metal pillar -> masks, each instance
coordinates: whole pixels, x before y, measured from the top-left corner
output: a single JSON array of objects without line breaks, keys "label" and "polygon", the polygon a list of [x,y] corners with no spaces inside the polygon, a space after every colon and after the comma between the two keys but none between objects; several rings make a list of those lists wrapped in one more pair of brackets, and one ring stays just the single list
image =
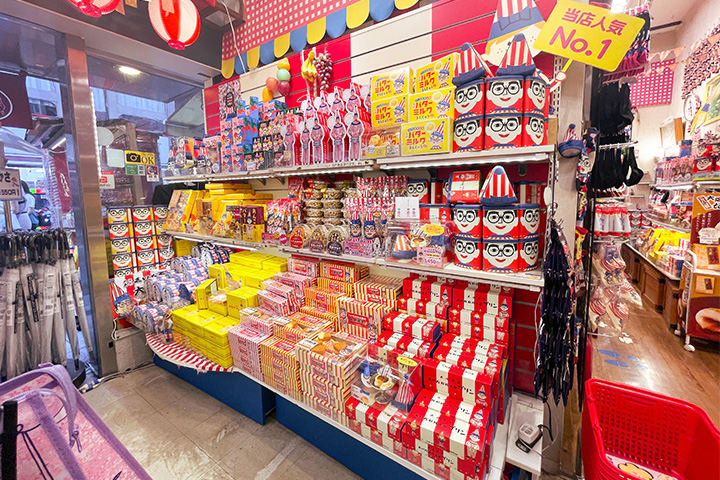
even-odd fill
[{"label": "metal pillar", "polygon": [[77,232],[77,240],[80,256],[80,271],[85,302],[92,310],[92,328],[96,345],[95,354],[101,376],[118,371],[115,345],[112,337],[113,325],[101,200],[99,185],[99,164],[97,156],[96,130],[94,108],[88,77],[86,49],[84,39],[75,36],[65,35],[67,53],[66,76],[68,107],[64,116],[69,135],[66,148],[73,198],[73,207]]}]

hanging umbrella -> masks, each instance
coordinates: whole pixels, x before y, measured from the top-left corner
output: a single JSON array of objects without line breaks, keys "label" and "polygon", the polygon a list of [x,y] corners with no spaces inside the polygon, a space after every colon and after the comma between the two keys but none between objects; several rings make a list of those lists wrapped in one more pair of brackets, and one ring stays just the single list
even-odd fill
[{"label": "hanging umbrella", "polygon": [[39,315],[39,345],[40,363],[51,363],[52,315],[52,300],[54,297],[53,282],[46,278],[46,269],[49,256],[49,246],[44,235],[39,233],[32,240],[37,261],[32,264],[38,288],[38,297],[37,302]]},{"label": "hanging umbrella", "polygon": [[22,362],[21,358],[20,343],[24,341],[24,331],[18,328],[16,315],[17,293],[17,286],[20,279],[18,258],[17,251],[17,238],[14,236],[5,236],[3,244],[5,257],[6,259],[5,269],[2,276],[3,290],[3,297],[6,298],[5,305],[5,321],[4,325],[5,335],[5,353],[6,357],[5,366],[6,375],[8,379],[17,376],[21,371]]},{"label": "hanging umbrella", "polygon": [[72,291],[79,324],[84,337],[85,345],[89,353],[90,358],[94,360],[94,354],[92,344],[92,340],[86,314],[84,299],[78,271],[74,260],[72,256],[70,256],[69,263],[71,275],[72,287]]},{"label": "hanging umbrella", "polygon": [[41,362],[40,310],[38,302],[38,281],[33,268],[33,264],[37,262],[38,258],[34,242],[33,241],[34,234],[22,236],[22,248],[26,252],[20,266],[20,276],[27,319],[28,333],[27,339],[28,351],[28,360],[30,369],[36,368]]},{"label": "hanging umbrella", "polygon": [[58,262],[60,274],[61,284],[60,296],[62,313],[64,314],[64,322],[68,340],[70,344],[73,359],[75,363],[75,367],[78,368],[79,352],[75,317],[75,313],[72,289],[73,289],[70,264],[71,261],[69,247],[66,234],[61,230],[57,230],[55,234],[58,244],[58,254],[59,258]]},{"label": "hanging umbrella", "polygon": [[49,243],[49,260],[46,266],[46,290],[48,286],[48,282],[52,284],[52,294],[50,304],[52,317],[51,332],[52,337],[51,348],[53,363],[67,365],[67,354],[65,346],[66,327],[61,304],[62,293],[60,264],[58,260],[58,252],[56,239],[53,233],[46,233]]}]

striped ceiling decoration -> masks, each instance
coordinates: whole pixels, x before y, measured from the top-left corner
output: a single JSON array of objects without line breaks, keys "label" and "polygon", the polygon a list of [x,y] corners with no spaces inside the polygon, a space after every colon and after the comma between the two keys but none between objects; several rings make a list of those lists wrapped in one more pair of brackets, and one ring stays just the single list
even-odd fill
[{"label": "striped ceiling decoration", "polygon": [[229,31],[224,34],[222,48],[222,74],[227,79],[235,73],[244,73],[260,64],[268,64],[285,55],[291,50],[296,53],[319,42],[327,35],[333,39],[342,36],[347,29],[357,28],[370,19],[376,22],[387,20],[395,10],[406,10],[417,4],[418,0],[247,0],[245,4],[247,21],[233,32]]}]

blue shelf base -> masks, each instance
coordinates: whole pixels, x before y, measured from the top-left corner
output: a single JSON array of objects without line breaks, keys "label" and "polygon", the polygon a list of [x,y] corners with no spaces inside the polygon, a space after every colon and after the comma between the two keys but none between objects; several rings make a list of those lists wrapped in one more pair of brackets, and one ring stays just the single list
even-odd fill
[{"label": "blue shelf base", "polygon": [[349,469],[366,480],[394,479],[413,480],[422,478],[413,472],[319,418],[280,396],[276,396],[276,415],[277,421]]},{"label": "blue shelf base", "polygon": [[276,396],[273,392],[245,376],[239,373],[217,372],[210,372],[198,373],[194,369],[178,366],[170,362],[161,359],[155,354],[154,359],[155,364],[220,401],[263,426],[266,422],[266,415],[275,407]]}]

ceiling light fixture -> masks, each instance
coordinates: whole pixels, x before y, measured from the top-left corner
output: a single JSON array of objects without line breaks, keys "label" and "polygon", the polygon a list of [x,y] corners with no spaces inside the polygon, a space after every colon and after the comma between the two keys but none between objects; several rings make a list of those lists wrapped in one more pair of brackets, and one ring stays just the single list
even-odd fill
[{"label": "ceiling light fixture", "polygon": [[139,70],[129,66],[120,65],[119,67],[118,65],[118,70],[122,73],[131,76],[137,76],[143,73]]}]

